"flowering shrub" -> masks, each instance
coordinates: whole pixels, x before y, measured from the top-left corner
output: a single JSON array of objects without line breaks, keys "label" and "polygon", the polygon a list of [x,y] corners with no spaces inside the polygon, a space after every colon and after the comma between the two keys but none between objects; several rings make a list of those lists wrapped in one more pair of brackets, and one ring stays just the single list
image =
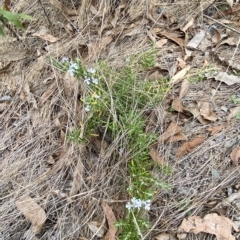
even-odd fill
[{"label": "flowering shrub", "polygon": [[115,71],[102,62],[95,68],[85,68],[79,59],[71,60],[65,57],[59,62],[55,62],[55,65],[63,71],[68,73],[83,83],[82,85],[84,89],[81,100],[83,104],[83,109],[86,113],[83,125],[84,138],[80,137],[80,130],[76,129],[69,133],[68,140],[79,142],[87,142],[91,135],[96,135],[96,129],[100,126],[110,133],[111,139],[115,139],[121,134],[126,136],[126,145],[119,144],[117,153],[119,158],[124,156],[127,151],[130,157],[128,164],[129,185],[127,191],[130,197],[130,201],[126,205],[126,218],[116,223],[121,233],[119,237],[120,240],[134,240],[142,238],[142,233],[148,230],[150,225],[145,213],[151,209],[151,203],[155,193],[160,187],[168,188],[169,186],[163,183],[154,177],[151,172],[154,163],[150,161],[149,150],[149,146],[157,141],[158,136],[154,133],[146,133],[145,128],[146,119],[143,115],[144,108],[149,108],[161,100],[167,88],[163,81],[157,86],[152,82],[144,80],[139,81],[137,71],[143,68],[152,67],[154,57],[147,55],[139,62],[133,63],[134,58],[129,59],[126,66],[119,71]]}]

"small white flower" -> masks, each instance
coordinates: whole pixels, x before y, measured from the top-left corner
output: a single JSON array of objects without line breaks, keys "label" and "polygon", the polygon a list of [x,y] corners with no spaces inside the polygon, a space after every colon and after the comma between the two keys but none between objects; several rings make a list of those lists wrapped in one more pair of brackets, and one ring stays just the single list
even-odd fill
[{"label": "small white flower", "polygon": [[140,199],[132,198],[131,203],[132,201],[132,205],[135,209],[136,208],[140,209],[142,206],[142,201]]},{"label": "small white flower", "polygon": [[88,86],[91,82],[89,81],[92,79],[88,78],[85,78],[84,81]]},{"label": "small white flower", "polygon": [[98,95],[94,95],[94,98],[99,99],[101,97]]},{"label": "small white flower", "polygon": [[70,64],[69,69],[72,69],[77,70],[79,68],[77,63],[71,63],[71,66]]},{"label": "small white flower", "polygon": [[149,211],[151,207],[151,204],[147,204],[149,205],[145,205],[145,210]]},{"label": "small white flower", "polygon": [[92,78],[92,82],[95,84],[98,84],[98,79],[94,78]]},{"label": "small white flower", "polygon": [[74,70],[72,69],[68,69],[67,73],[68,72],[71,76],[74,76]]},{"label": "small white flower", "polygon": [[126,204],[126,207],[129,211],[132,207],[132,206],[129,202]]},{"label": "small white flower", "polygon": [[97,71],[96,70],[92,68],[90,68],[86,70],[88,71],[86,72],[93,74]]},{"label": "small white flower", "polygon": [[62,63],[64,63],[70,60],[69,59],[68,57],[63,57],[61,60]]},{"label": "small white flower", "polygon": [[122,156],[124,152],[124,148],[120,148],[119,151],[119,155]]},{"label": "small white flower", "polygon": [[145,201],[140,199],[136,199],[134,196],[130,201],[130,202],[126,204],[126,208],[130,210],[132,208],[137,208],[139,211],[142,206],[145,210],[149,211],[151,206],[151,200],[147,200]]},{"label": "small white flower", "polygon": [[151,206],[151,200],[147,200],[142,202],[144,204],[142,205],[146,205],[144,206],[145,210],[149,211]]},{"label": "small white flower", "polygon": [[85,108],[85,111],[88,112],[90,111],[90,106],[88,104]]}]

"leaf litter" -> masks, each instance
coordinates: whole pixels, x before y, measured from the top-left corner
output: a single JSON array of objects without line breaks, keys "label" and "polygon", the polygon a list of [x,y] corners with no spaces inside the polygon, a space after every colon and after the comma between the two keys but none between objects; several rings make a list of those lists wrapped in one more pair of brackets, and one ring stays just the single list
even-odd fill
[{"label": "leaf litter", "polygon": [[37,234],[40,233],[44,225],[47,218],[46,214],[43,208],[39,205],[29,196],[24,196],[15,202],[18,209],[25,217],[27,219],[31,222],[32,226],[32,231]]},{"label": "leaf litter", "polygon": [[230,156],[232,160],[236,167],[237,166],[239,165],[240,151],[240,147],[236,147],[238,148],[234,148],[231,153]]},{"label": "leaf litter", "polygon": [[[39,16],[39,22],[30,29],[26,28],[27,36],[31,36],[31,41],[37,39],[33,46],[37,45],[41,49],[43,41],[54,44],[47,50],[58,60],[64,55],[83,58],[87,65],[100,59],[108,59],[112,66],[122,66],[130,55],[150,46],[148,32],[152,31],[152,39],[159,47],[156,60],[158,65],[165,64],[165,68],[158,68],[156,76],[150,81],[155,81],[163,78],[162,69],[167,69],[172,89],[154,112],[153,127],[162,133],[157,146],[150,149],[150,157],[160,165],[164,165],[168,160],[168,165],[174,168],[174,174],[168,177],[169,183],[173,185],[173,190],[165,194],[156,192],[155,199],[157,210],[154,214],[148,212],[158,232],[176,232],[183,218],[182,201],[200,203],[193,211],[208,213],[209,209],[204,208],[204,202],[216,199],[223,201],[228,198],[224,195],[231,184],[233,191],[232,196],[238,195],[238,182],[239,176],[236,170],[238,158],[238,151],[231,154],[232,148],[224,158],[225,143],[236,136],[238,106],[232,103],[229,96],[239,93],[238,82],[231,84],[236,80],[238,64],[226,57],[219,56],[218,67],[220,64],[219,79],[227,72],[225,83],[212,76],[194,84],[188,82],[189,73],[197,68],[201,68],[205,62],[212,63],[211,52],[207,56],[208,51],[214,47],[228,49],[237,45],[236,37],[231,39],[232,33],[220,23],[235,25],[234,20],[223,21],[222,16],[212,15],[224,29],[223,31],[217,27],[213,35],[208,34],[213,23],[207,22],[208,7],[214,2],[185,2],[184,7],[177,3],[174,9],[164,5],[164,14],[157,15],[157,3],[151,3],[151,19],[146,15],[147,6],[141,6],[137,9],[130,3],[125,3],[124,7],[119,6],[113,11],[107,6],[96,1],[89,7],[83,8],[84,4],[62,3],[56,0],[52,0],[46,6],[51,18],[56,14],[58,21],[50,28],[41,11],[31,12],[28,1],[22,3],[21,9]],[[125,179],[125,169],[120,163],[125,165],[125,159],[114,160],[109,157],[115,146],[111,144],[106,145],[106,149],[99,145],[98,149],[94,148],[95,140],[90,141],[87,147],[82,151],[77,147],[69,147],[70,144],[66,141],[69,129],[73,126],[82,127],[82,108],[76,103],[81,85],[73,78],[59,74],[54,70],[54,83],[43,84],[43,80],[49,76],[49,62],[45,62],[47,54],[41,52],[38,59],[23,67],[19,78],[15,78],[11,86],[7,82],[1,81],[1,96],[8,94],[13,98],[11,102],[1,102],[4,106],[1,115],[1,150],[4,148],[3,171],[1,182],[14,182],[14,187],[9,184],[0,187],[1,193],[4,198],[0,213],[8,220],[3,222],[1,229],[8,229],[12,238],[20,239],[18,231],[23,234],[28,225],[17,231],[15,226],[20,226],[17,219],[10,219],[20,212],[11,201],[12,190],[28,195],[29,191],[34,196],[46,198],[46,213],[50,221],[57,221],[56,225],[47,227],[39,221],[40,231],[48,238],[58,238],[60,230],[63,238],[82,239],[91,239],[95,233],[101,238],[117,235],[114,225],[115,220],[109,205],[105,209],[98,199],[119,199],[124,202],[128,197],[123,195],[117,187],[112,189],[110,184],[118,186],[119,179]],[[17,54],[10,59],[16,66],[9,65],[7,70],[11,70],[30,57],[27,53]],[[33,34],[38,34],[39,25],[51,30],[52,36],[46,30],[41,37]],[[213,180],[212,169],[217,170],[219,185]],[[184,49],[188,42],[192,57],[187,57]],[[175,234],[157,234],[160,239],[164,237],[171,239]],[[101,219],[104,212],[108,224],[93,219]],[[9,94],[13,85],[20,95]],[[193,208],[186,203],[184,211],[190,213]],[[230,114],[221,110],[223,105],[232,110]],[[236,67],[226,72],[226,63]],[[26,218],[25,223],[34,225],[34,221]],[[176,168],[176,153],[181,155]],[[238,197],[233,197],[229,204],[234,204]],[[77,22],[80,9],[84,13]],[[204,38],[197,34],[206,30]],[[67,24],[71,25],[71,30],[66,32]],[[145,18],[142,25],[138,23],[141,18]],[[204,53],[204,57],[200,56],[199,48]],[[208,94],[215,90],[219,95]],[[199,21],[197,13],[204,17]],[[10,145],[14,147],[14,151],[9,151]],[[223,16],[233,16],[233,12]],[[7,212],[9,208],[13,208],[13,212]],[[73,223],[73,227],[69,228],[69,223]],[[233,3],[232,10],[237,7]],[[227,131],[224,130],[228,121]],[[17,153],[19,160],[15,161]],[[166,195],[175,201],[170,201]],[[118,218],[123,219],[123,213]],[[54,185],[55,193],[51,190]],[[226,217],[230,217],[225,210]],[[85,28],[75,27],[81,25]],[[229,163],[231,157],[233,164]],[[26,189],[19,187],[25,185]],[[225,208],[230,209],[228,204]],[[44,46],[44,51],[48,48]]]},{"label": "leaf litter", "polygon": [[201,232],[205,232],[207,233],[214,234],[217,238],[219,240],[233,240],[237,239],[232,235],[232,228],[237,232],[238,232],[238,228],[230,219],[223,216],[220,216],[215,213],[211,214],[207,214],[202,218],[198,216],[192,216],[187,219],[184,219],[181,225],[179,226],[178,231],[180,233],[185,232],[197,234]]},{"label": "leaf litter", "polygon": [[200,135],[198,136],[192,140],[184,143],[181,145],[177,151],[176,155],[177,157],[181,157],[187,154],[188,153],[192,152],[195,148],[202,144],[205,140],[205,136]]},{"label": "leaf litter", "polygon": [[182,131],[181,127],[178,126],[176,122],[171,122],[171,123],[168,127],[164,132],[162,135],[161,134],[158,141],[160,144],[163,143],[174,142],[183,140],[187,140],[187,138],[182,132]]},{"label": "leaf litter", "polygon": [[106,202],[102,201],[101,206],[106,216],[108,224],[108,232],[104,238],[106,240],[115,240],[116,238],[116,236],[117,230],[115,225],[117,221],[112,209]]}]

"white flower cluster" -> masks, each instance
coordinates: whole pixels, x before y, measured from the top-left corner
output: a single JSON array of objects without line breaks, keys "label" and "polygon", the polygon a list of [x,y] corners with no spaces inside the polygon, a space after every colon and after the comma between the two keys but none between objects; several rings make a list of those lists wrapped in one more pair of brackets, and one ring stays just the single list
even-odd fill
[{"label": "white flower cluster", "polygon": [[85,111],[88,112],[91,110],[90,104],[89,106],[88,104],[85,108]]},{"label": "white flower cluster", "polygon": [[72,76],[74,76],[74,72],[77,70],[78,70],[79,67],[78,64],[71,61],[70,64],[69,68],[67,72]]},{"label": "white flower cluster", "polygon": [[[97,84],[98,84],[99,80],[98,79],[94,77],[94,75],[96,72],[97,71],[93,68],[88,68],[84,74],[84,82],[88,85],[92,84],[90,83]],[[67,71],[71,76],[74,76],[74,74],[79,68],[78,64],[72,61],[71,60],[70,62],[68,57],[64,57],[61,59],[61,63],[71,62],[70,63],[70,64]],[[91,106],[89,104],[85,106],[85,111],[88,112],[91,110]],[[98,99],[101,97],[96,94],[95,93],[94,98]]]},{"label": "white flower cluster", "polygon": [[[90,85],[92,81],[93,84],[98,84],[98,79],[93,77],[92,75],[97,72],[96,71],[94,68],[89,68],[85,74],[84,78],[84,82],[88,85]],[[90,104],[89,106],[88,104],[85,108],[85,111],[88,112],[91,110]],[[96,94],[94,94],[94,98],[98,99],[101,97]]]},{"label": "white flower cluster", "polygon": [[126,208],[129,210],[133,208],[137,208],[139,211],[142,206],[145,210],[149,211],[151,206],[151,200],[147,200],[145,201],[140,199],[132,198],[131,201],[126,204]]},{"label": "white flower cluster", "polygon": [[88,68],[90,69],[87,69],[87,73],[86,73],[84,78],[84,82],[89,85],[91,84],[91,82],[95,84],[98,84],[98,79],[93,77],[94,76],[90,76],[93,75],[96,71],[96,70],[92,68]]},{"label": "white flower cluster", "polygon": [[63,57],[61,61],[63,63],[70,61],[69,60],[69,58],[67,57]]}]

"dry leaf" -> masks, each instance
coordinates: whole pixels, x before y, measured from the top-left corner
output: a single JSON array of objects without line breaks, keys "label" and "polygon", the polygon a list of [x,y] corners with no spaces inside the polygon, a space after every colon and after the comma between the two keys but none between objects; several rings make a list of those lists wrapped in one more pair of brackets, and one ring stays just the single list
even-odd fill
[{"label": "dry leaf", "polygon": [[59,39],[55,37],[50,34],[46,33],[48,32],[48,28],[47,30],[44,26],[42,26],[39,31],[32,34],[32,36],[36,36],[39,37],[44,40],[53,43],[59,40]]},{"label": "dry leaf", "polygon": [[187,151],[192,152],[193,150],[193,149],[200,145],[203,141],[204,143],[205,137],[206,136],[201,135],[197,136],[194,140],[188,142],[189,148],[189,150]]},{"label": "dry leaf", "polygon": [[191,18],[183,28],[179,28],[184,32],[186,32],[189,28],[190,27],[192,26],[194,22],[194,18]]},{"label": "dry leaf", "polygon": [[171,143],[181,141],[187,141],[188,139],[186,135],[184,133],[180,132],[178,133],[172,137],[167,140],[166,143]]},{"label": "dry leaf", "polygon": [[200,115],[200,112],[197,105],[198,104],[192,103],[190,104],[189,104],[187,108],[184,108],[184,111],[190,113],[194,116],[194,118],[198,119],[199,122],[203,124],[207,124],[210,122],[206,120]]},{"label": "dry leaf", "polygon": [[197,33],[188,43],[186,47],[191,50],[193,50],[197,49],[198,46],[201,42],[205,36],[206,32],[203,30],[199,30],[201,31]]},{"label": "dry leaf", "polygon": [[108,37],[105,37],[92,44],[88,44],[87,46],[88,48],[88,53],[89,57],[97,57],[104,48],[112,42],[113,38],[110,36],[106,36]]},{"label": "dry leaf", "polygon": [[231,158],[233,162],[236,166],[238,166],[238,162],[240,157],[240,147],[237,147],[233,149],[230,155]]},{"label": "dry leaf", "polygon": [[178,35],[174,33],[163,32],[162,31],[158,32],[158,33],[164,36],[178,44],[182,49],[184,45],[184,43],[183,39],[179,38],[178,39]]},{"label": "dry leaf", "polygon": [[178,233],[180,233],[184,232],[197,234],[201,232],[203,232],[216,235],[217,240],[235,240],[235,237],[231,234],[232,230],[232,226],[237,233],[238,229],[236,225],[229,219],[223,216],[220,216],[215,213],[212,214],[207,214],[202,220],[202,218],[198,216],[194,216],[187,218],[189,219],[184,219],[182,223],[178,229]]},{"label": "dry leaf", "polygon": [[71,196],[69,197],[76,195],[80,189],[82,185],[83,181],[83,179],[84,167],[80,158],[80,156],[78,157],[78,161],[76,167],[76,168],[73,174],[73,181],[71,189],[69,195]]},{"label": "dry leaf", "polygon": [[112,210],[112,208],[105,202],[103,200],[101,205],[104,212],[106,216],[108,224],[109,230],[108,228],[108,232],[104,238],[106,240],[115,240],[116,238],[117,229],[116,229],[115,225],[117,221],[115,216]]},{"label": "dry leaf", "polygon": [[198,136],[194,139],[192,141],[186,142],[181,146],[180,147],[177,152],[176,155],[177,157],[181,157],[185,155],[189,152],[191,152],[198,146],[203,142],[204,142],[205,138],[203,135],[200,135]]},{"label": "dry leaf", "polygon": [[37,234],[39,234],[46,220],[46,214],[43,208],[38,205],[30,196],[24,196],[15,202],[18,209],[25,217],[25,218],[29,220],[33,226],[32,227],[32,231]]},{"label": "dry leaf", "polygon": [[223,82],[227,84],[228,85],[239,84],[240,82],[240,78],[239,76],[231,75],[230,75],[225,72],[220,72],[215,76],[214,77],[215,80]]},{"label": "dry leaf", "polygon": [[155,240],[177,240],[177,239],[174,235],[167,233],[162,233],[160,234],[159,234],[155,236],[154,237]]},{"label": "dry leaf", "polygon": [[189,65],[187,66],[181,70],[174,76],[172,77],[169,83],[171,84],[175,84],[183,79],[184,77],[190,69],[191,68]]},{"label": "dry leaf", "polygon": [[173,136],[178,133],[182,131],[181,129],[182,128],[178,126],[176,122],[171,122],[167,129],[165,131],[159,138],[158,142],[160,143],[164,143],[165,142],[172,136]]},{"label": "dry leaf", "polygon": [[240,106],[236,107],[230,110],[230,113],[227,117],[227,122],[230,122],[231,119],[236,117],[237,114],[240,113]]},{"label": "dry leaf", "polygon": [[92,222],[88,222],[87,224],[90,230],[97,236],[101,238],[104,236],[104,228],[101,224],[96,221],[90,221]]},{"label": "dry leaf", "polygon": [[209,131],[211,135],[213,135],[219,132],[223,129],[224,126],[222,125],[217,125],[219,126],[214,126],[207,129]]},{"label": "dry leaf", "polygon": [[206,120],[212,121],[216,121],[217,119],[216,115],[211,110],[210,103],[208,102],[201,102],[203,103],[199,103],[199,107],[200,113]]},{"label": "dry leaf", "polygon": [[175,111],[183,113],[184,111],[184,107],[181,102],[179,98],[175,98],[172,103],[172,107]]},{"label": "dry leaf", "polygon": [[186,62],[180,58],[177,58],[178,63],[179,61],[178,66],[182,69],[186,67]]},{"label": "dry leaf", "polygon": [[98,14],[98,10],[91,4],[89,9],[90,11],[93,15],[97,15]]},{"label": "dry leaf", "polygon": [[190,85],[189,81],[186,79],[184,79],[181,85],[181,87],[179,95],[179,100],[183,98],[187,93],[189,89]]},{"label": "dry leaf", "polygon": [[217,48],[224,44],[227,44],[231,46],[236,46],[238,41],[238,39],[234,37],[231,37],[227,38],[227,39],[220,42],[218,44],[216,47]]},{"label": "dry leaf", "polygon": [[163,39],[160,40],[156,42],[156,48],[162,48],[162,46],[166,44],[168,41],[168,40],[163,38]]},{"label": "dry leaf", "polygon": [[151,81],[156,81],[162,78],[163,77],[162,74],[160,74],[158,70],[151,72],[148,77],[148,80]]},{"label": "dry leaf", "polygon": [[233,2],[235,1],[231,0],[226,0],[230,7],[232,8],[233,6]]},{"label": "dry leaf", "polygon": [[220,42],[221,38],[222,38],[220,33],[216,28],[212,28],[212,29],[214,33],[213,38],[212,36],[212,41],[216,44],[218,44]]},{"label": "dry leaf", "polygon": [[160,155],[159,154],[156,148],[157,147],[150,147],[150,154],[149,152],[151,159],[152,157],[153,162],[154,161],[159,165],[163,165],[165,162],[164,158]]},{"label": "dry leaf", "polygon": [[27,57],[27,52],[23,50],[16,50],[16,49],[12,51],[6,51],[8,52],[1,53],[1,58],[5,60],[12,61],[16,61],[24,59]]},{"label": "dry leaf", "polygon": [[[91,136],[89,140],[90,140],[90,142],[95,149],[96,152],[100,153],[101,156],[103,156],[109,146],[109,144],[110,140],[109,142],[104,139],[100,138],[102,137],[96,136]],[[105,136],[107,140],[108,140],[106,136]]]}]

